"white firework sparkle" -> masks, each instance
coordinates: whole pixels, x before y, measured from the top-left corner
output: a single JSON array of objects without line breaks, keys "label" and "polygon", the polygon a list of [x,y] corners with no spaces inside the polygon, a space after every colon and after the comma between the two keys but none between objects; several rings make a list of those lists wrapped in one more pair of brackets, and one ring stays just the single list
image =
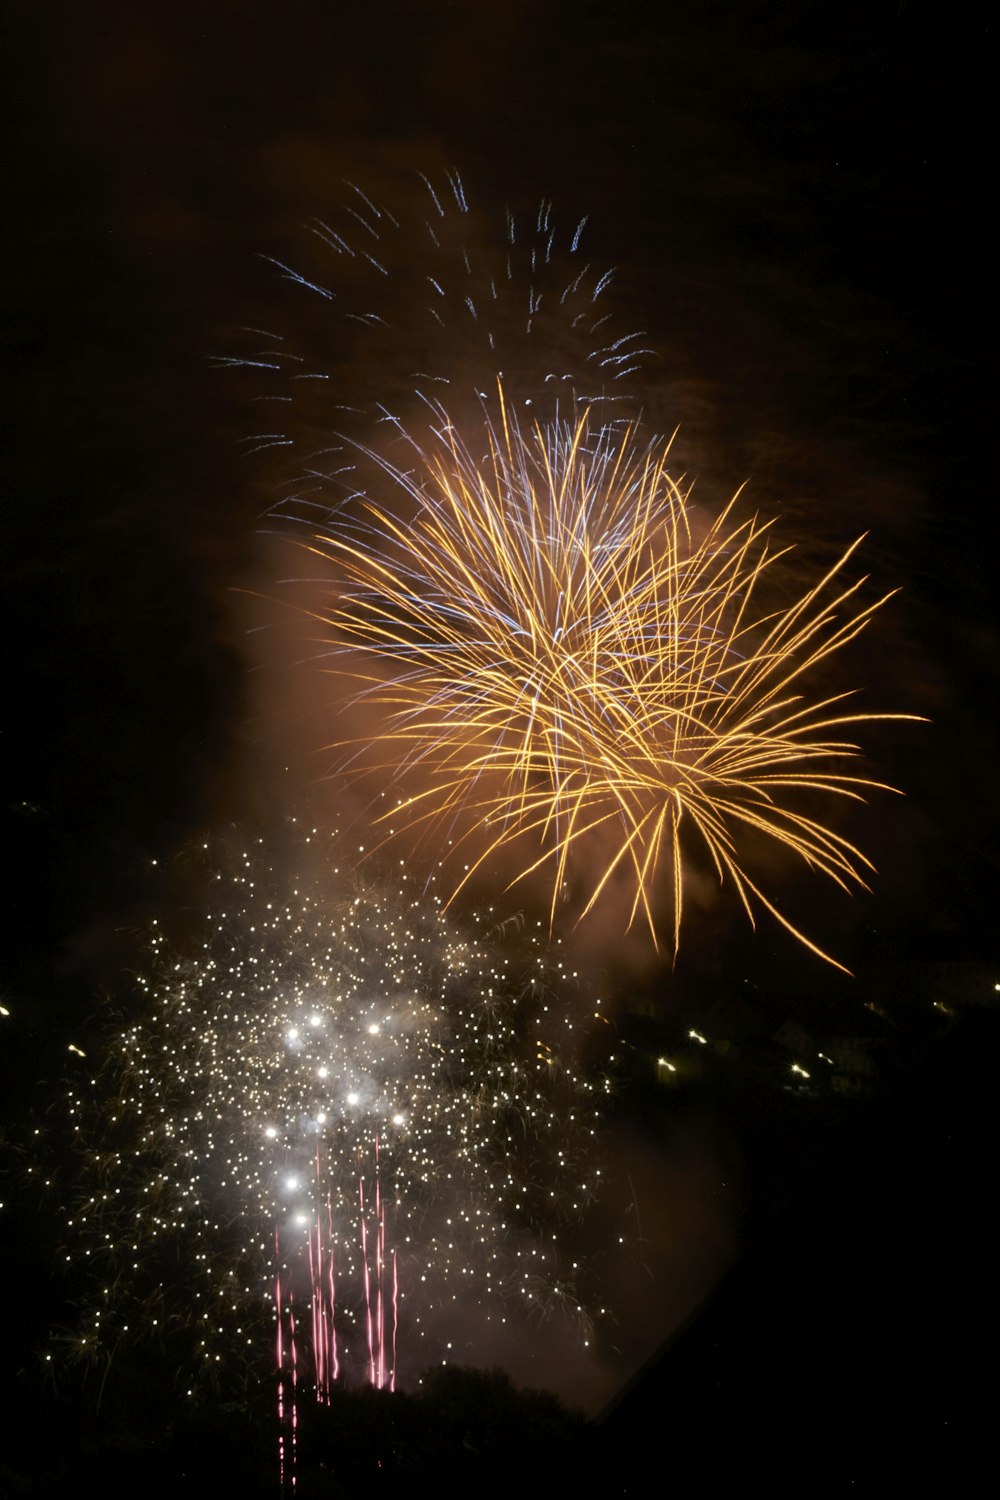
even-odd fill
[{"label": "white firework sparkle", "polygon": [[[361,882],[332,867],[285,890],[259,845],[215,876],[215,899],[199,951],[183,958],[162,935],[154,936],[138,1019],[114,1034],[103,1071],[71,1094],[70,1109],[88,1160],[84,1190],[68,1217],[76,1257],[93,1257],[107,1284],[79,1343],[104,1349],[132,1317],[152,1326],[182,1315],[196,1330],[200,1358],[211,1367],[259,1350],[262,1319],[284,1319],[279,1358],[298,1337],[297,1362],[323,1396],[337,1376],[384,1385],[440,1356],[457,1325],[517,1322],[516,1309],[543,1311],[565,1282],[559,1231],[595,1194],[601,1174],[593,1152],[598,1107],[609,1085],[576,1072],[575,977],[523,930],[511,941],[488,935],[488,918],[464,937],[443,917],[440,899],[405,880]],[[567,1301],[588,1338],[586,1313],[571,1294]]]}]

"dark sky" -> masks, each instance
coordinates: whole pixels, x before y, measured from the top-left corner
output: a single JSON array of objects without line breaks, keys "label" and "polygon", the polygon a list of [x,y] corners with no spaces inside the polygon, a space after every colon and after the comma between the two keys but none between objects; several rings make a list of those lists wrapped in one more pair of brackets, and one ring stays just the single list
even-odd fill
[{"label": "dark sky", "polygon": [[[996,620],[988,528],[986,133],[988,29],[969,12],[913,0],[732,4],[677,0],[534,4],[149,3],[27,5],[7,14],[6,335],[10,467],[5,497],[6,712],[3,727],[6,882],[3,987],[11,1012],[11,1096],[21,1107],[33,1078],[55,1076],[100,987],[112,985],[146,917],[187,897],[170,875],[172,854],[201,829],[276,820],[295,804],[309,723],[277,711],[273,650],[249,637],[240,588],[274,588],[267,470],[243,456],[247,390],[213,365],[247,323],[286,327],[325,346],[262,257],[300,254],[306,221],[344,200],[347,180],[405,205],[419,171],[460,170],[484,236],[506,207],[549,197],[564,228],[586,213],[594,258],[616,267],[615,311],[657,350],[643,378],[642,406],[658,430],[682,424],[678,453],[709,507],[750,477],[756,502],[780,514],[808,554],[870,532],[865,559],[879,590],[902,589],[856,659],[877,705],[927,716],[933,723],[872,733],[882,772],[908,795],[860,813],[857,835],[880,869],[873,896],[827,906],[792,892],[821,934],[856,966],[984,960],[993,954],[996,901]],[[692,986],[744,964],[771,983],[810,984],[798,957],[769,929],[756,945],[723,913],[689,963]],[[696,1197],[705,1139],[697,1138],[684,1191]],[[684,1179],[682,1140],[668,1170]]]}]

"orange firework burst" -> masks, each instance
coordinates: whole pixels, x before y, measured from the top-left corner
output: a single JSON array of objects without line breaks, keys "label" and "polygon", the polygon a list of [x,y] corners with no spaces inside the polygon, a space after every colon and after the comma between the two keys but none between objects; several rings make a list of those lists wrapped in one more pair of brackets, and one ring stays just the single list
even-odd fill
[{"label": "orange firework burst", "polygon": [[585,414],[523,430],[507,407],[501,386],[497,416],[484,419],[484,455],[477,459],[443,414],[433,450],[413,449],[410,469],[379,460],[408,514],[369,499],[361,524],[324,530],[313,548],[336,562],[345,582],[325,619],[341,644],[365,651],[361,693],[383,716],[382,746],[394,780],[419,772],[421,790],[401,794],[391,820],[433,833],[462,815],[466,830],[451,847],[465,862],[455,890],[509,846],[517,845],[521,879],[541,870],[551,875],[552,916],[585,847],[601,850],[585,877],[579,916],[588,914],[612,879],[628,886],[629,925],[640,918],[657,941],[658,883],[672,889],[674,949],[681,936],[684,867],[700,843],[721,881],[731,881],[752,922],[756,900],[815,953],[835,963],[779,912],[748,872],[747,842],[764,835],[842,887],[863,886],[871,862],[824,819],[821,808],[884,784],[843,769],[860,751],[848,736],[856,724],[896,715],[846,712],[845,695],[823,689],[824,664],[860,633],[885,599],[859,604],[860,584],[843,579],[857,542],[790,604],[768,606],[762,584],[785,551],[772,545],[768,522],[737,517],[738,496],[706,527],[667,470],[669,443],[642,444],[634,427],[598,426]]}]

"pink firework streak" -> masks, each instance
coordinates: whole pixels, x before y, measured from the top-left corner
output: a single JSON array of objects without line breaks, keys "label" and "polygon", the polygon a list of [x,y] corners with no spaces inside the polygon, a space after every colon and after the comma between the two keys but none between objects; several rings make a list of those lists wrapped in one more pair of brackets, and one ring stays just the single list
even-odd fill
[{"label": "pink firework streak", "polygon": [[[316,1147],[316,1219],[307,1236],[303,1260],[310,1278],[309,1350],[301,1347],[302,1324],[295,1319],[294,1269],[283,1272],[279,1229],[273,1233],[279,1267],[274,1275],[274,1312],[277,1324],[277,1464],[281,1491],[295,1491],[298,1436],[298,1380],[301,1358],[311,1358],[316,1401],[323,1406],[330,1404],[331,1390],[342,1373],[336,1327],[336,1261],[334,1257],[333,1193],[322,1194],[322,1159]],[[367,1344],[367,1381],[379,1391],[396,1390],[396,1339],[399,1326],[399,1286],[395,1251],[385,1248],[385,1208],[376,1138],[374,1195],[364,1193],[364,1175],[358,1176],[358,1224]]]},{"label": "pink firework streak", "polygon": [[317,1395],[317,1400],[329,1404],[331,1384],[339,1378],[340,1368],[335,1320],[336,1306],[336,1273],[333,1228],[333,1211],[332,1194],[328,1189],[324,1197],[321,1154],[318,1145],[315,1160],[317,1217],[308,1239],[308,1257],[311,1288],[312,1339]]},{"label": "pink firework streak", "polygon": [[[298,1375],[296,1328],[293,1293],[289,1287],[287,1303],[283,1303],[281,1274],[279,1270],[276,1276],[275,1297],[276,1301],[278,1378],[277,1393],[279,1476],[281,1494],[285,1493],[287,1472],[288,1487],[295,1492],[297,1480]],[[289,1393],[289,1420],[286,1429],[286,1385]],[[287,1346],[284,1334],[286,1316],[288,1328]],[[286,1430],[289,1430],[290,1441],[286,1450]],[[276,1248],[278,1248],[278,1236],[276,1230]],[[290,1365],[290,1380],[287,1372]]]},{"label": "pink firework streak", "polygon": [[[295,1270],[282,1264],[280,1230],[275,1230],[275,1245],[279,1264],[275,1276],[278,1445],[280,1487],[295,1489],[300,1357],[310,1356],[317,1402],[329,1405],[333,1385],[341,1378],[342,1369],[336,1324],[337,1283],[332,1192],[325,1190],[321,1149],[317,1147],[315,1162],[317,1211],[307,1236],[300,1266],[308,1270],[310,1293],[310,1349],[300,1348],[302,1322],[296,1320],[293,1283]],[[358,1238],[360,1242],[368,1382],[377,1389],[395,1390],[398,1322],[398,1276],[396,1252],[386,1245],[386,1207],[381,1184],[379,1142],[376,1136],[374,1180],[367,1195],[364,1173],[358,1176]]]},{"label": "pink firework streak", "polygon": [[369,1215],[366,1209],[363,1177],[359,1177],[359,1207],[370,1384],[379,1389],[395,1389],[398,1289],[396,1254],[392,1251],[391,1296],[392,1325],[388,1365],[386,1359],[386,1321],[385,1306],[386,1284],[385,1206],[382,1198],[379,1165],[379,1141],[376,1135],[375,1148],[376,1166],[373,1225],[374,1229],[374,1277],[369,1256],[367,1223]]}]

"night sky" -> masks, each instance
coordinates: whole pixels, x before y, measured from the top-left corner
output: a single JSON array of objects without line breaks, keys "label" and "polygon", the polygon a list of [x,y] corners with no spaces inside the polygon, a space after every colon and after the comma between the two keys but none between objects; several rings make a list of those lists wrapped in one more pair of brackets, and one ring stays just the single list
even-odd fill
[{"label": "night sky", "polygon": [[[486,5],[146,3],[132,5],[39,3],[7,14],[6,349],[10,378],[3,552],[8,643],[2,728],[5,883],[0,1034],[5,1131],[12,1142],[58,1093],[69,1046],[96,1043],[101,996],[130,1005],[126,974],[154,914],[182,926],[196,895],[179,856],[192,841],[236,828],[269,834],[292,815],[326,817],[334,802],[319,749],[336,732],[291,618],[288,549],[272,517],[279,472],[240,441],[256,428],[249,384],[221,365],[248,325],[282,330],[319,359],[340,359],[318,299],[307,304],[264,257],[298,264],[317,254],[303,225],[344,201],[351,182],[406,212],[420,174],[462,173],[480,244],[503,235],[504,210],[548,199],[565,234],[585,214],[593,261],[614,268],[613,312],[654,351],[637,381],[644,423],[660,433],[681,425],[674,452],[708,513],[742,484],[808,560],[869,532],[861,562],[879,593],[900,590],[855,649],[848,667],[868,706],[927,717],[928,725],[874,725],[865,738],[874,768],[906,797],[875,796],[849,828],[878,869],[871,894],[847,897],[780,867],[770,872],[791,913],[856,972],[854,981],[825,968],[766,920],[751,934],[738,908],[713,894],[693,919],[676,969],[641,961],[613,935],[579,943],[620,1022],[643,1008],[693,1024],[742,986],[820,1034],[876,1001],[886,1015],[878,1120],[803,1132],[816,1146],[792,1147],[787,1100],[749,1101],[722,1069],[673,1109],[641,1100],[620,1112],[609,1148],[645,1215],[649,1304],[620,1265],[606,1274],[621,1296],[616,1350],[593,1376],[558,1375],[530,1346],[514,1375],[597,1410],[799,1198],[840,1140],[883,1149],[895,1099],[921,1121],[921,1151],[946,1138],[962,1085],[951,1050],[950,1093],[927,1085],[946,1029],[934,999],[979,1028],[996,944],[996,629],[987,412],[986,82],[991,31],[968,12],[913,0],[797,4],[685,0]],[[910,1161],[901,1165],[952,1252],[979,1213]],[[872,1251],[901,1285],[901,1244],[886,1221]],[[840,1179],[841,1224],[858,1230],[867,1206]],[[962,1256],[954,1254],[935,1293],[941,1323]],[[969,1124],[962,1176],[990,1144]],[[990,1076],[977,1040],[974,1086]]]}]

